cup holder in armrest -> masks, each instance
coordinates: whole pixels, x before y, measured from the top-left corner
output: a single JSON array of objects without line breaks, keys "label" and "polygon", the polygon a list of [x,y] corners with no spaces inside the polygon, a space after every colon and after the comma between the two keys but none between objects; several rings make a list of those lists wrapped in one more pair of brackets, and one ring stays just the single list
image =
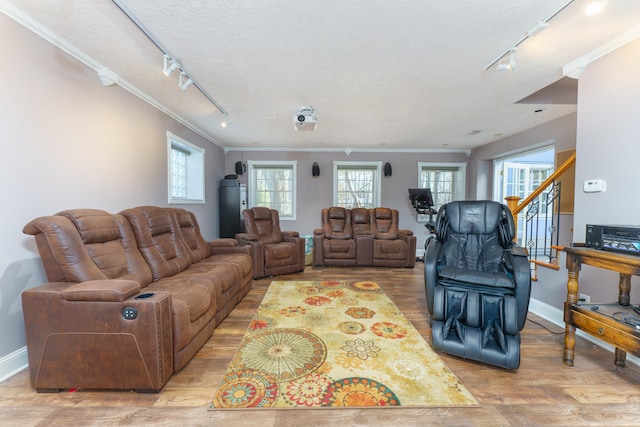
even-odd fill
[{"label": "cup holder in armrest", "polygon": [[141,293],[141,294],[135,297],[135,299],[147,299],[152,297],[156,294],[152,293]]}]

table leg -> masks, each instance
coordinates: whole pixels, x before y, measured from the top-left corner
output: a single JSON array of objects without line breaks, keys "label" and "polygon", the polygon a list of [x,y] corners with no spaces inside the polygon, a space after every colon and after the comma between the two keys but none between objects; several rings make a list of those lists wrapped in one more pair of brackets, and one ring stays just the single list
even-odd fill
[{"label": "table leg", "polygon": [[630,287],[631,289],[630,280],[631,276],[628,274],[622,274],[621,272],[619,282],[619,304],[623,306],[630,306]]},{"label": "table leg", "polygon": [[614,364],[617,366],[621,367],[625,367],[626,365],[626,352],[616,347],[615,350],[615,355]]},{"label": "table leg", "polygon": [[563,355],[563,363],[568,366],[574,366],[574,361],[573,363],[575,352],[574,353],[575,343],[575,334],[576,328],[569,323],[566,323],[565,330],[564,348]]},{"label": "table leg", "polygon": [[571,304],[577,303],[578,299],[578,279],[580,266],[573,257],[569,256],[567,258],[567,266],[569,270],[568,274],[567,291],[567,299],[564,310],[565,319],[565,333],[563,359],[563,363],[568,366],[573,366],[575,342],[575,334],[576,328],[571,324],[570,317]]}]

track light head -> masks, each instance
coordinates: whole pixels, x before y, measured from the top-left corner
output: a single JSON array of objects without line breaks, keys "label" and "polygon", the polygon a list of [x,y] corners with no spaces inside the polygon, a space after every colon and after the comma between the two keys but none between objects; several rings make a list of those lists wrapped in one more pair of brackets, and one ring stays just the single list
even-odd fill
[{"label": "track light head", "polygon": [[172,73],[172,72],[176,70],[180,65],[178,61],[165,54],[164,57],[164,61],[163,72],[168,78]]},{"label": "track light head", "polygon": [[179,87],[184,91],[191,85],[193,84],[193,80],[184,72],[180,73],[179,83]]},{"label": "track light head", "polygon": [[498,71],[513,71],[515,68],[516,64],[514,56],[516,49],[515,47],[510,49],[510,54],[508,59],[499,61],[497,68]]}]

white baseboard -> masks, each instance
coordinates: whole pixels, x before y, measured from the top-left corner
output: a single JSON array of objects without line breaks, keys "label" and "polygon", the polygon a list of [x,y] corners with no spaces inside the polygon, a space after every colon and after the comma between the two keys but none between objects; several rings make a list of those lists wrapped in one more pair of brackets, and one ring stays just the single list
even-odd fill
[{"label": "white baseboard", "polygon": [[0,383],[7,379],[28,367],[27,347],[23,347],[1,358],[0,359]]},{"label": "white baseboard", "polygon": [[[529,312],[533,313],[550,322],[562,328],[565,328],[564,315],[563,310],[557,308],[542,302],[535,299],[530,299]],[[613,354],[615,351],[615,347],[603,341],[598,339],[587,333],[577,328],[576,332],[576,336],[580,337],[594,344],[607,350]],[[637,366],[640,366],[640,358],[627,354],[626,360],[631,363]],[[558,355],[559,359],[563,356],[559,351]]]}]

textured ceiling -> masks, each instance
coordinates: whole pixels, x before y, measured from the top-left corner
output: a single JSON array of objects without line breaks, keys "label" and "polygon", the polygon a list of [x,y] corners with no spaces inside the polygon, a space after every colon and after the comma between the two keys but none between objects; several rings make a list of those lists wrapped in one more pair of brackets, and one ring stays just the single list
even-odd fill
[{"label": "textured ceiling", "polygon": [[[311,2],[284,0],[212,1],[118,0],[162,45],[225,111],[232,125],[220,128],[221,114],[193,85],[184,92],[178,88],[178,72],[167,78],[162,72],[162,53],[112,1],[28,0],[1,0],[0,4],[10,7],[102,65],[221,146],[234,148],[333,149],[470,149],[522,131],[576,111],[575,98],[565,92],[557,98],[542,90],[563,78],[562,67],[640,25],[640,0],[609,0],[602,14],[589,18],[583,13],[587,0],[575,0],[553,18],[546,29],[520,43],[515,54],[516,66],[512,72],[486,68],[521,40],[537,21],[546,20],[568,4],[568,0],[464,0],[450,1],[428,0],[327,0]],[[319,122],[314,132],[294,131],[293,115],[308,104],[314,107]],[[576,85],[558,84],[554,87],[566,89]]]}]

